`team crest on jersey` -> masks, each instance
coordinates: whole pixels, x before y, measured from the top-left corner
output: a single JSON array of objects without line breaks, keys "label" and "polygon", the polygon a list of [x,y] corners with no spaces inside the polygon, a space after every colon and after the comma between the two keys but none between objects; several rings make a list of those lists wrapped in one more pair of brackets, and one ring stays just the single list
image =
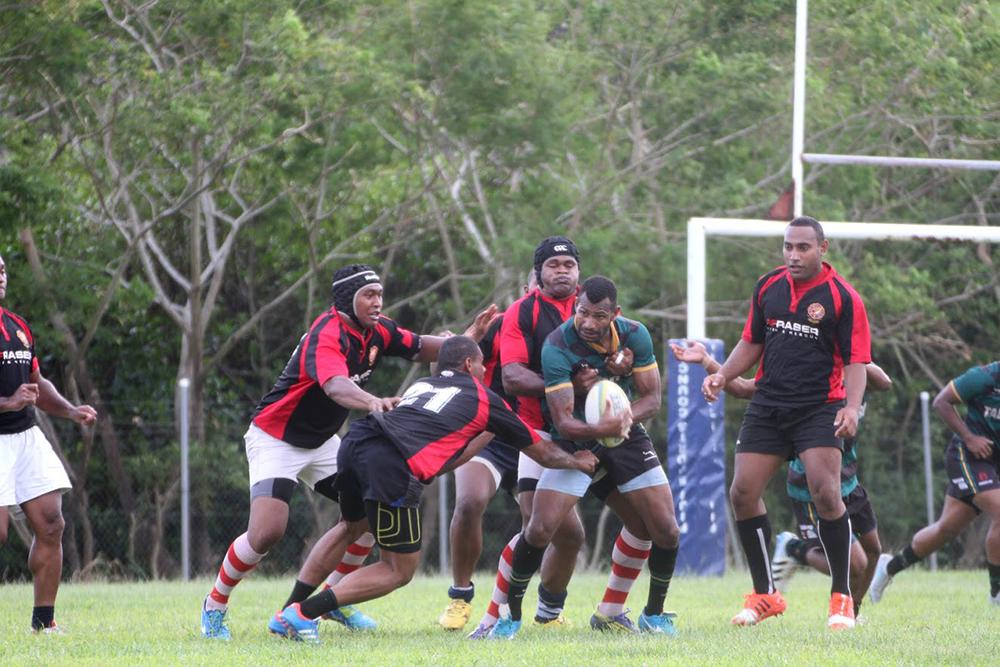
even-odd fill
[{"label": "team crest on jersey", "polygon": [[369,366],[373,366],[375,363],[379,353],[379,349],[377,346],[373,346],[369,351],[368,360]]},{"label": "team crest on jersey", "polygon": [[816,324],[822,320],[825,314],[825,308],[819,303],[814,302],[807,307],[807,317],[811,323]]},{"label": "team crest on jersey", "polygon": [[22,344],[26,347],[30,347],[29,341],[24,331],[19,329],[16,333],[16,335]]}]

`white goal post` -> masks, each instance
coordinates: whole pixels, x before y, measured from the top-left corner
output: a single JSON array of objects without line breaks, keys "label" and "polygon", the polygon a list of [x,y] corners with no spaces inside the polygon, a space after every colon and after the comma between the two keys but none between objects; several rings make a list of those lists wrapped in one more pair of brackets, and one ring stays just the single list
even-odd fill
[{"label": "white goal post", "polygon": [[[782,237],[788,222],[766,220],[696,217],[688,220],[687,234],[687,338],[692,339],[705,339],[706,333],[706,237],[711,236]],[[897,223],[822,222],[826,238],[866,240],[902,240],[929,239],[1000,243],[1000,226],[969,226],[926,224]],[[759,276],[747,276],[754,280]]]}]

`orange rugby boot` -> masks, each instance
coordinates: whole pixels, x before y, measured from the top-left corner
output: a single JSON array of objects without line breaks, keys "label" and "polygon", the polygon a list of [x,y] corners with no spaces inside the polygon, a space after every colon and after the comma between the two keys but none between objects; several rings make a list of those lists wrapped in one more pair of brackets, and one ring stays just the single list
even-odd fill
[{"label": "orange rugby boot", "polygon": [[856,623],[854,612],[853,600],[851,596],[839,593],[833,593],[830,600],[828,623],[828,628],[833,631],[839,631],[854,628]]},{"label": "orange rugby boot", "polygon": [[787,603],[778,591],[763,594],[751,593],[746,595],[744,607],[737,615],[732,618],[732,624],[742,626],[752,626],[769,617],[779,615],[787,609]]}]

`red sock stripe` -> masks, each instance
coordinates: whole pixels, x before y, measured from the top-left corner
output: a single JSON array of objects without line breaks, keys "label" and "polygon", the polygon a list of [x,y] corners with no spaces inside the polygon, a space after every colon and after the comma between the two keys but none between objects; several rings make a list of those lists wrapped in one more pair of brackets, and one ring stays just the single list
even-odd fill
[{"label": "red sock stripe", "polygon": [[497,602],[491,600],[487,610],[486,614],[495,618],[499,616],[499,606]]},{"label": "red sock stripe", "polygon": [[236,586],[240,581],[232,578],[226,573],[224,569],[220,569],[219,574],[219,579],[227,586],[231,587]]},{"label": "red sock stripe", "polygon": [[239,559],[237,555],[233,544],[231,544],[226,557],[235,568],[240,571],[245,573],[254,568],[254,565],[246,564]]},{"label": "red sock stripe", "polygon": [[616,548],[629,558],[638,558],[647,559],[651,550],[647,549],[638,549],[625,542],[623,538],[619,536],[615,544]]},{"label": "red sock stripe", "polygon": [[210,596],[212,599],[221,604],[228,604],[229,596],[223,594],[213,587]]},{"label": "red sock stripe", "polygon": [[505,579],[498,577],[496,584],[496,588],[506,595],[509,591],[509,582]]},{"label": "red sock stripe", "polygon": [[602,602],[607,603],[624,604],[627,599],[629,592],[627,591],[618,591],[607,587]]},{"label": "red sock stripe", "polygon": [[619,577],[633,580],[637,579],[641,572],[640,569],[626,567],[616,563],[612,564],[612,573]]},{"label": "red sock stripe", "polygon": [[355,571],[361,567],[361,565],[353,565],[342,562],[336,567],[336,572],[340,573],[345,575]]},{"label": "red sock stripe", "polygon": [[512,562],[513,549],[508,546],[503,550],[501,555],[501,559],[509,564],[513,563]]},{"label": "red sock stripe", "polygon": [[347,547],[346,552],[349,554],[357,556],[366,557],[372,551],[372,547],[367,547],[363,546],[353,543]]}]

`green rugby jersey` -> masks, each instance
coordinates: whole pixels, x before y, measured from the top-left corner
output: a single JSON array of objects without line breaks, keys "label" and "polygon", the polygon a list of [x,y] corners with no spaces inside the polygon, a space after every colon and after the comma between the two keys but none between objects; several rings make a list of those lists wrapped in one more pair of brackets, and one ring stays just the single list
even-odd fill
[{"label": "green rugby jersey", "polygon": [[[542,368],[546,393],[572,385],[572,375],[586,365],[596,370],[602,379],[610,379],[619,384],[629,397],[634,400],[634,385],[632,377],[614,377],[606,370],[606,357],[628,347],[633,353],[633,375],[646,372],[659,372],[650,334],[642,323],[619,316],[614,321],[611,328],[611,342],[608,349],[599,348],[580,339],[572,318],[553,331],[546,340],[542,352]],[[576,396],[573,413],[580,421],[584,421],[585,396]],[[542,401],[547,422],[549,420],[547,403]],[[553,438],[560,437],[553,425]]]},{"label": "green rugby jersey", "polygon": [[995,361],[987,365],[970,369],[950,383],[953,393],[968,407],[964,421],[972,433],[988,438],[992,441],[993,447],[1000,448],[1000,361]]}]

